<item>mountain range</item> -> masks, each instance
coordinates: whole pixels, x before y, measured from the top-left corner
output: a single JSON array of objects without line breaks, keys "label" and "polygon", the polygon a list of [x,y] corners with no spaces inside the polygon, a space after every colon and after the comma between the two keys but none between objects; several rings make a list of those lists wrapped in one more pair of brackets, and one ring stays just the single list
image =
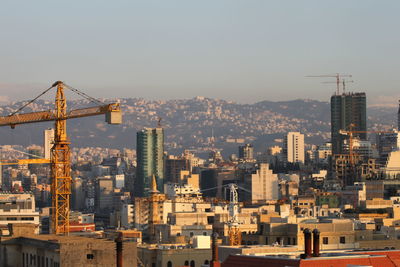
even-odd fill
[{"label": "mountain range", "polygon": [[[306,135],[306,143],[317,145],[330,140],[330,106],[328,102],[302,99],[275,102],[271,101],[262,101],[252,104],[242,104],[224,100],[201,97],[197,97],[190,99],[156,101],[134,98],[119,99],[123,113],[123,125],[106,125],[103,116],[68,120],[68,132],[73,146],[80,147],[87,147],[136,148],[136,132],[145,127],[156,127],[160,117],[162,126],[165,130],[165,138],[166,150],[176,153],[184,149],[192,149],[200,151],[206,151],[212,146],[222,149],[225,154],[236,153],[238,147],[242,142],[253,143],[257,151],[263,151],[268,146],[280,141],[284,134],[289,131],[300,131]],[[49,122],[19,125],[13,130],[7,127],[0,127],[0,145],[11,144],[29,145],[34,144],[42,144],[43,130],[54,125]],[[397,109],[393,107],[368,107],[368,128],[372,130],[380,130],[393,127],[397,121]],[[25,108],[22,112],[29,112],[54,109],[54,103],[44,100],[39,100]],[[0,106],[0,115],[6,116],[26,102],[17,102],[11,104]],[[87,100],[68,101],[68,108],[72,109],[91,106]],[[108,98],[102,102],[112,102]]]}]

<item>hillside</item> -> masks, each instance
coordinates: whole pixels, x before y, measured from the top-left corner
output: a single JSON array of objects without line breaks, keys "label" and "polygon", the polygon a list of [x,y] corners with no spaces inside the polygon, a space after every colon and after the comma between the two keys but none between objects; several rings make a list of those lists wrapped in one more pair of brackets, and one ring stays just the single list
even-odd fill
[{"label": "hillside", "polygon": [[[329,139],[330,133],[330,110],[329,103],[312,100],[298,100],[278,102],[264,101],[252,104],[241,104],[223,100],[198,97],[192,99],[159,101],[154,101],[132,98],[120,100],[123,113],[123,124],[118,126],[111,126],[104,123],[104,116],[72,120],[68,122],[68,129],[73,146],[106,146],[116,148],[128,147],[135,148],[136,142],[136,131],[144,127],[153,127],[157,125],[158,116],[162,118],[162,124],[165,129],[166,137],[166,149],[175,152],[185,148],[206,149],[210,146],[210,137],[214,134],[215,146],[225,149],[225,154],[236,152],[237,143],[228,143],[235,139],[241,138],[256,145],[257,150],[264,150],[266,146],[272,144],[274,139],[281,138],[287,131],[299,131],[307,135],[306,142],[317,144]],[[28,145],[33,143],[42,144],[42,130],[48,127],[52,127],[52,123],[38,123],[29,125],[21,125],[12,130],[6,127],[0,128],[0,144],[17,144]],[[377,129],[395,124],[397,117],[395,108],[375,107],[368,109],[368,126]],[[40,100],[34,104],[26,108],[25,112],[53,109],[52,103]],[[7,115],[23,104],[20,102],[0,107],[0,114]],[[68,103],[68,108],[74,108],[90,106],[88,102],[81,100],[77,100]]]}]

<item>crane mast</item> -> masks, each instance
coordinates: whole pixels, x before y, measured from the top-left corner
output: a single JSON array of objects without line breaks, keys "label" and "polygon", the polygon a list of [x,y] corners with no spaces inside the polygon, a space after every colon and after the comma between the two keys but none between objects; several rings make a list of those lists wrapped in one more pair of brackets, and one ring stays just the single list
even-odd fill
[{"label": "crane mast", "polygon": [[55,113],[56,117],[55,122],[55,129],[54,144],[51,150],[51,170],[52,182],[51,186],[52,198],[52,232],[57,233],[69,233],[69,227],[70,203],[71,189],[71,183],[72,179],[70,174],[71,170],[70,165],[71,165],[70,158],[70,143],[67,137],[66,120],[65,118],[67,113],[67,105],[64,92],[64,86],[62,82],[56,82],[57,90],[55,102]]},{"label": "crane mast", "polygon": [[[23,124],[50,121],[55,121],[55,129],[54,144],[51,150],[50,162],[51,168],[51,184],[52,202],[51,229],[52,233],[59,234],[69,233],[70,198],[71,194],[71,181],[70,140],[68,140],[66,123],[67,119],[87,117],[105,114],[107,124],[119,124],[123,121],[119,103],[104,104],[97,100],[88,96],[82,92],[65,84],[61,81],[57,81],[49,88],[40,95],[40,96],[47,92],[54,87],[57,87],[54,110],[42,111],[20,114],[16,114],[39,97],[37,97],[26,104],[11,115],[0,117],[0,126],[9,126],[14,129],[16,125]],[[67,104],[64,89],[67,88],[97,104],[97,106],[67,111]],[[48,163],[49,161],[45,159],[31,159],[29,160],[20,160],[0,163],[3,165],[10,164],[33,163]]]}]

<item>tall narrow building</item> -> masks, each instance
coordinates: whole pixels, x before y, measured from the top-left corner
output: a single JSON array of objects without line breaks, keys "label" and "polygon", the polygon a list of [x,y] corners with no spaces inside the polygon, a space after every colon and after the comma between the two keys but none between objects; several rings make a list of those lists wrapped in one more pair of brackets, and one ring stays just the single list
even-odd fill
[{"label": "tall narrow building", "polygon": [[399,107],[397,117],[398,115],[398,131],[400,131],[400,99],[399,102]]},{"label": "tall narrow building", "polygon": [[49,129],[44,130],[44,141],[43,145],[44,147],[44,155],[45,159],[50,159],[51,151],[51,149],[54,143],[54,130],[53,128],[49,128]]},{"label": "tall narrow building", "polygon": [[284,140],[284,154],[287,162],[294,163],[304,163],[305,159],[304,142],[304,135],[299,132],[289,132],[286,136]]},{"label": "tall narrow building", "polygon": [[[345,139],[347,139],[347,136],[340,134],[340,130],[350,130],[350,126],[352,123],[354,131],[367,131],[366,112],[366,95],[363,91],[359,93],[344,93],[340,95],[333,95],[331,98],[331,129],[332,151],[333,154],[343,154],[344,152],[343,144]],[[352,136],[362,139],[360,140],[366,140],[367,137],[366,133],[356,133]]]},{"label": "tall narrow building", "polygon": [[148,191],[150,190],[153,174],[155,177],[158,191],[163,192],[164,180],[164,133],[163,128],[145,128],[137,133],[137,164],[135,186],[134,185],[135,196],[148,196]]}]

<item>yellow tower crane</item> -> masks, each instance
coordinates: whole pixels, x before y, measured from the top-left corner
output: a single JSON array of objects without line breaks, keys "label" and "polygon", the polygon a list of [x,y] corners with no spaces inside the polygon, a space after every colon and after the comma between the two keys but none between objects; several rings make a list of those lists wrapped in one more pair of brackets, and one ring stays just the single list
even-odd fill
[{"label": "yellow tower crane", "polygon": [[[0,126],[10,126],[14,129],[16,125],[23,124],[47,121],[55,121],[55,131],[54,144],[51,150],[51,160],[50,158],[52,185],[51,183],[52,202],[51,231],[56,234],[62,234],[69,233],[70,200],[71,192],[71,181],[70,142],[67,136],[66,121],[73,118],[79,118],[104,114],[106,115],[106,122],[110,124],[119,124],[123,121],[119,103],[104,104],[98,100],[93,98],[78,90],[65,84],[60,81],[56,81],[53,85],[38,96],[8,116],[0,117]],[[55,109],[52,110],[18,114],[22,109],[55,87],[57,90],[55,100]],[[97,104],[96,106],[87,108],[78,109],[67,111],[67,103],[64,91],[65,88],[69,89],[74,92]]]}]

